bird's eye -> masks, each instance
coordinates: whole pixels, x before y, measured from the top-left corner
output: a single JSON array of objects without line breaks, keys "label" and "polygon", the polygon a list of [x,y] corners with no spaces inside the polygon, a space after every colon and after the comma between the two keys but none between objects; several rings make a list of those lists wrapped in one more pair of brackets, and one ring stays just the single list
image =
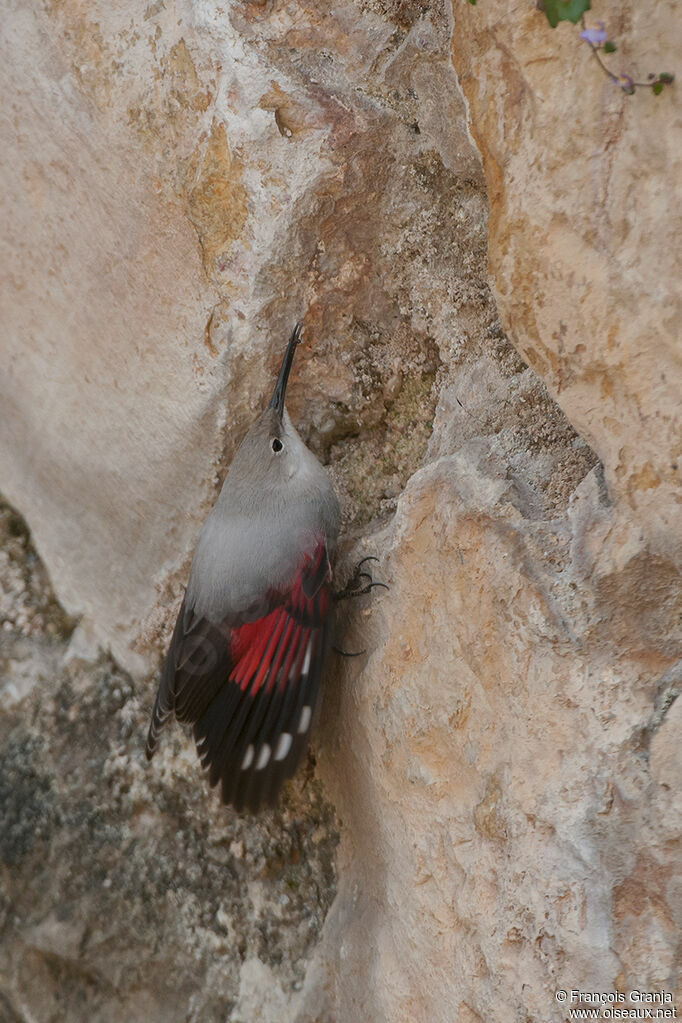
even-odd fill
[{"label": "bird's eye", "polygon": [[278,438],[274,438],[271,444],[273,452],[277,453],[281,451],[283,447],[282,442]]}]

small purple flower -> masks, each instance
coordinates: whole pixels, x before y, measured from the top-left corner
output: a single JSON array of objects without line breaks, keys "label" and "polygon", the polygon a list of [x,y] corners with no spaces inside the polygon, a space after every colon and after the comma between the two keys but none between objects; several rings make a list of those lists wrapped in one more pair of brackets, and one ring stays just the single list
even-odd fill
[{"label": "small purple flower", "polygon": [[627,94],[632,95],[635,91],[635,86],[632,77],[628,74],[622,71],[618,76],[617,83],[622,90]]},{"label": "small purple flower", "polygon": [[607,41],[608,35],[604,27],[604,22],[598,22],[596,27],[586,29],[580,32],[580,38],[587,42],[593,46],[600,46]]}]

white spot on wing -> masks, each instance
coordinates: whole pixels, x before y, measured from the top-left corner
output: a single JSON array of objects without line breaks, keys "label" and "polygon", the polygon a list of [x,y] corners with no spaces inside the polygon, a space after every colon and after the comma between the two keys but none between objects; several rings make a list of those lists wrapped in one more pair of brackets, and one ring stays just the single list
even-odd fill
[{"label": "white spot on wing", "polygon": [[292,735],[289,733],[282,733],[279,738],[274,757],[275,761],[280,761],[285,759],[292,745]]},{"label": "white spot on wing", "polygon": [[261,748],[255,768],[257,771],[263,769],[267,764],[270,758],[271,748],[266,742]]},{"label": "white spot on wing", "polygon": [[298,729],[298,733],[301,734],[305,733],[309,727],[312,714],[311,706],[304,706],[302,710],[301,716]]},{"label": "white spot on wing", "polygon": [[312,650],[312,637],[308,643],[308,644],[302,670],[302,675],[307,676],[309,670],[311,658]]},{"label": "white spot on wing", "polygon": [[248,747],[241,766],[241,770],[245,770],[249,768],[254,758],[254,747],[252,743]]}]

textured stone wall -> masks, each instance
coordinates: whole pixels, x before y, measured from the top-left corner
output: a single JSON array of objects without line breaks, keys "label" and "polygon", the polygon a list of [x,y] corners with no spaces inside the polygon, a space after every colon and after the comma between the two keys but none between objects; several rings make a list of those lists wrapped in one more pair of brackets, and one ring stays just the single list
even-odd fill
[{"label": "textured stone wall", "polygon": [[[3,354],[0,463],[6,500],[0,519],[0,1020],[385,1021],[564,1020],[556,989],[668,989],[680,1005],[680,738],[679,309],[679,103],[675,89],[627,97],[600,75],[572,27],[551,30],[533,5],[442,3],[169,0],[111,5],[68,1],[11,5],[4,19],[1,69],[8,113],[0,128],[4,219],[0,273]],[[226,811],[206,788],[187,736],[175,727],[150,769],[142,753],[157,666],[184,583],[195,537],[241,435],[269,389],[282,342],[303,311],[307,330],[290,386],[290,409],[308,443],[328,465],[345,508],[339,576],[370,552],[389,588],[344,608],[339,641],[363,657],[333,661],[314,747],[278,810],[256,819]],[[647,9],[606,3],[593,12],[619,36],[618,61],[640,73],[677,69],[673,5],[658,0]]]},{"label": "textured stone wall", "polygon": [[[465,3],[455,5],[456,26],[452,36],[453,60],[469,106],[472,131],[483,159],[490,203],[489,234],[490,268],[500,314],[520,353],[544,380],[577,429],[588,439],[603,461],[610,493],[633,512],[649,543],[679,563],[681,524],[679,494],[680,417],[679,386],[681,362],[679,337],[682,297],[679,286],[681,211],[674,198],[682,172],[682,150],[679,143],[682,114],[677,91],[656,97],[644,90],[629,98],[600,72],[573,26],[564,22],[553,33],[530,6],[511,13],[507,4],[499,0],[474,11]],[[674,3],[639,4],[604,2],[594,9],[592,20],[603,19],[619,48],[610,61],[615,71],[628,70],[637,81],[675,64],[679,53],[680,27]]]}]

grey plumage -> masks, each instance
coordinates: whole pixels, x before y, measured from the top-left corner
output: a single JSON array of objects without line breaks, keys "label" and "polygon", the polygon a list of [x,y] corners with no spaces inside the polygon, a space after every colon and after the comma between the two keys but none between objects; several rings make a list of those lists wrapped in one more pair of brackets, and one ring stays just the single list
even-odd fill
[{"label": "grey plumage", "polygon": [[[333,558],[339,529],[339,505],[327,473],[300,438],[286,411],[280,424],[275,409],[267,408],[250,429],[235,455],[216,503],[202,529],[194,556],[187,591],[189,605],[211,621],[219,621],[227,614],[246,611],[270,589],[293,575],[302,553],[313,551],[320,535],[325,537],[329,559]],[[283,442],[283,450],[273,453],[270,442],[276,438]]]}]

